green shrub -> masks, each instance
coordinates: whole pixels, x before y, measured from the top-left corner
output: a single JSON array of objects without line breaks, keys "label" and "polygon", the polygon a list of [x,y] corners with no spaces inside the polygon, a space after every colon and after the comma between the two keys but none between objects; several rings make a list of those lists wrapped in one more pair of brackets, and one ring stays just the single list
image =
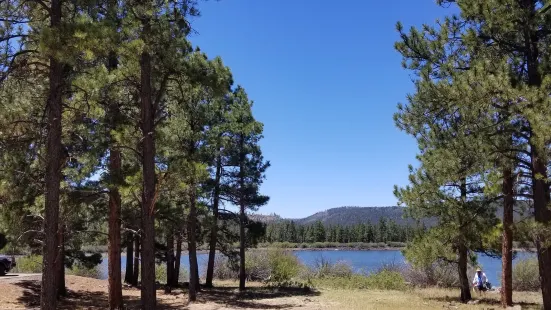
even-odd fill
[{"label": "green shrub", "polygon": [[268,258],[270,265],[270,281],[276,282],[280,282],[289,281],[293,278],[297,276],[301,268],[301,265],[297,257],[287,250],[275,249],[271,249],[268,254]]},{"label": "green shrub", "polygon": [[[213,277],[217,279],[224,280],[238,279],[238,274],[237,270],[231,263],[227,257],[218,254],[215,258],[213,272]],[[208,270],[205,267],[204,270]]]},{"label": "green shrub", "polygon": [[538,260],[535,258],[519,260],[513,267],[513,275],[512,284],[513,290],[518,291],[540,291],[539,270]]},{"label": "green shrub", "polygon": [[307,268],[304,271],[303,277],[308,278],[315,278],[338,277],[350,277],[353,273],[352,267],[347,262],[343,261],[339,261],[335,263],[331,263],[322,256],[320,256],[315,262],[313,267]]},{"label": "green shrub", "polygon": [[368,280],[368,287],[372,289],[389,290],[402,290],[406,289],[406,285],[405,281],[403,277],[399,272],[395,271],[382,270],[382,271],[367,276]]},{"label": "green shrub", "polygon": [[42,256],[40,255],[27,255],[29,256],[25,256],[16,258],[16,266],[12,271],[12,272],[19,273],[41,273],[42,271]]},{"label": "green shrub", "polygon": [[383,271],[381,272],[375,273],[368,275],[353,274],[347,277],[332,277],[316,278],[309,280],[313,285],[317,287],[345,289],[367,289],[390,290],[405,290],[407,286],[401,274],[393,271]]},{"label": "green shrub", "polygon": [[[166,263],[161,263],[163,264],[156,264],[155,267],[155,275],[156,281],[160,283],[165,284],[167,283],[167,272]],[[188,280],[188,274],[186,269],[181,266],[179,272],[179,282],[186,281]]]},{"label": "green shrub", "polygon": [[[250,250],[246,252],[245,269],[248,281],[261,281],[282,282],[290,280],[298,275],[302,267],[299,261],[291,251],[280,248],[267,250],[263,249]],[[216,257],[214,267],[214,278],[223,280],[230,279],[238,279],[239,275],[238,270],[238,261],[231,262],[227,257],[220,255]]]},{"label": "green shrub", "polygon": [[390,247],[397,248],[405,248],[407,244],[403,242],[388,242],[388,246]]},{"label": "green shrub", "polygon": [[[418,287],[429,287],[434,286],[446,288],[456,288],[460,287],[460,283],[457,270],[457,265],[442,261],[440,261],[424,267],[415,267],[409,264],[402,268],[401,272],[405,280],[412,285]],[[470,280],[470,275],[474,274],[474,267],[468,266],[467,275]]]},{"label": "green shrub", "polygon": [[378,271],[368,274],[361,274],[355,273],[350,265],[346,262],[340,261],[332,263],[327,260],[322,256],[320,256],[313,267],[305,269],[301,277],[314,286],[331,288],[354,289],[369,289],[392,290],[403,290],[407,287],[404,278],[400,272],[402,267],[397,264],[390,264],[382,266]]},{"label": "green shrub", "polygon": [[[261,249],[263,250],[250,250],[246,252],[245,261],[245,270],[247,277],[248,281],[265,281],[269,279],[271,274],[271,266],[268,254],[268,250]],[[234,267],[238,270],[238,264]]]},{"label": "green shrub", "polygon": [[88,268],[79,263],[75,263],[72,267],[66,270],[66,274],[71,275],[90,278],[98,279],[102,279],[102,274],[99,266],[96,266],[92,268]]},{"label": "green shrub", "polygon": [[273,248],[284,248],[282,249],[294,248],[298,245],[297,244],[288,242],[277,242],[272,245]]}]

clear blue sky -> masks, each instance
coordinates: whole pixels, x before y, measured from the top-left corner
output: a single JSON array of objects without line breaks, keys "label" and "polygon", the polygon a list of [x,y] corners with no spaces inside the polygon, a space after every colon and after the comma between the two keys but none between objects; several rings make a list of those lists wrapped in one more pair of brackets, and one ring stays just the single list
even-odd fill
[{"label": "clear blue sky", "polygon": [[387,206],[397,204],[392,192],[394,184],[407,185],[408,164],[414,164],[417,148],[414,139],[395,128],[392,117],[398,102],[403,102],[407,93],[413,90],[410,73],[401,67],[401,58],[392,45],[399,38],[394,26],[399,20],[407,27],[429,23],[450,12],[437,6],[434,0],[406,0],[384,1],[360,0],[333,1],[325,0],[211,0],[200,2],[201,17],[194,21],[193,26],[198,33],[191,40],[211,57],[219,55],[232,70],[236,83],[243,86],[255,103],[254,110],[256,118],[265,124],[265,137],[262,143],[264,155],[272,163],[261,191],[271,197],[269,204],[261,209],[261,213],[275,213],[292,218],[303,217],[322,210],[342,206]]}]

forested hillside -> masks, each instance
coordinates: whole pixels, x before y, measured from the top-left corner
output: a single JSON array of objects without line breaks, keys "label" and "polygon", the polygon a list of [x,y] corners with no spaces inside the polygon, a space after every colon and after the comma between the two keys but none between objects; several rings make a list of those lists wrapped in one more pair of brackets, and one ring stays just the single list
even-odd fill
[{"label": "forested hillside", "polygon": [[[350,226],[367,222],[378,223],[382,218],[394,221],[398,225],[414,224],[416,221],[404,217],[404,208],[396,206],[382,207],[356,207],[346,206],[344,207],[334,208],[319,212],[305,218],[295,220],[296,224],[307,225],[313,224],[319,221],[325,225],[337,225]],[[429,219],[427,222],[431,222]]]},{"label": "forested hillside", "polygon": [[[297,225],[303,225],[307,226],[315,224],[320,221],[324,226],[355,226],[361,224],[374,223],[379,223],[382,219],[391,221],[400,226],[413,225],[418,225],[415,219],[407,217],[405,213],[406,208],[397,206],[379,207],[367,207],[345,206],[343,207],[333,208],[319,212],[304,218],[294,219],[287,219],[275,214],[267,215],[256,214],[250,215],[251,219],[267,223],[289,220],[294,222]],[[517,221],[530,215],[531,209],[530,205],[525,201],[516,201],[515,206],[515,220]],[[497,218],[501,218],[503,213],[499,203],[488,204],[488,208],[495,209]],[[437,218],[427,218],[419,222],[428,227],[433,226],[436,222]]]}]

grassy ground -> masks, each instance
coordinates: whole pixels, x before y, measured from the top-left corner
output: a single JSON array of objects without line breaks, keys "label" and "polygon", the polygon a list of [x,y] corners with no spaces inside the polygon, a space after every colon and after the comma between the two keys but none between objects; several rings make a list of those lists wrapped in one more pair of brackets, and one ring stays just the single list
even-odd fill
[{"label": "grassy ground", "polygon": [[[237,282],[216,282],[216,289],[205,289],[200,293],[198,303],[187,305],[187,295],[184,289],[175,289],[171,294],[167,294],[160,288],[157,292],[159,309],[222,310],[253,309],[299,309],[306,310],[323,309],[334,310],[387,309],[499,309],[499,295],[495,293],[490,293],[476,304],[460,304],[457,300],[458,290],[431,289],[396,291],[327,289],[323,288],[313,291],[306,291],[302,289],[279,289],[267,288],[258,283],[249,283],[249,290],[243,294],[239,294],[237,290]],[[105,309],[107,305],[107,282],[103,280],[98,280],[73,276],[67,276],[67,285],[70,291],[68,297],[62,300],[59,309]],[[0,279],[0,309],[26,309],[38,306],[40,288],[39,277],[33,280],[28,278],[19,281]],[[514,297],[515,301],[522,305],[522,309],[541,309],[540,303],[541,295],[536,293],[516,293]],[[139,309],[139,289],[125,287],[124,292],[125,303],[129,309]]]},{"label": "grassy ground", "polygon": [[[418,309],[500,309],[498,293],[488,293],[485,297],[480,299],[475,297],[474,303],[468,304],[463,304],[458,302],[458,290],[434,289],[419,289],[421,290],[401,291],[351,290],[323,290],[320,296],[322,303],[327,305],[329,309],[348,309],[352,310],[369,309],[407,309],[409,310]],[[514,297],[515,302],[521,305],[523,309],[541,309],[541,295],[536,293],[523,293],[516,293]]]}]

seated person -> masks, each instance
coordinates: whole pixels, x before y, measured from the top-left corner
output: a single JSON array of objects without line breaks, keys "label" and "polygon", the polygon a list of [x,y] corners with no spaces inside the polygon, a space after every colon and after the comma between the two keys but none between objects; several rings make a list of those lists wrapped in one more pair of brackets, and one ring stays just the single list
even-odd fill
[{"label": "seated person", "polygon": [[484,292],[487,290],[487,285],[488,281],[486,276],[484,272],[479,268],[477,268],[473,281],[473,286],[479,293]]}]

